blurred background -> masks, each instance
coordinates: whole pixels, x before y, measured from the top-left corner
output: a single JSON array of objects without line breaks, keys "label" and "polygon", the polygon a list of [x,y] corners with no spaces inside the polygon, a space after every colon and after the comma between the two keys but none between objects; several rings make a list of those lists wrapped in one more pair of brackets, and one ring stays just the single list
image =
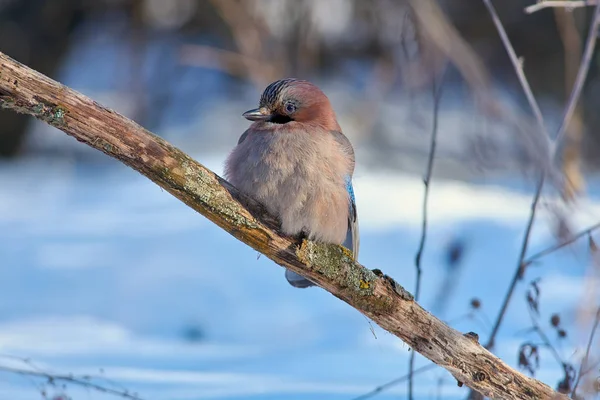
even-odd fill
[{"label": "blurred background", "polygon": [[[437,149],[431,187],[429,227],[423,262],[422,305],[461,331],[475,331],[486,342],[516,267],[537,173],[543,166],[547,143],[543,134],[527,127],[535,123],[511,63],[483,2],[412,0],[0,0],[0,51],[123,114],[155,132],[222,176],[224,159],[249,124],[240,114],[256,105],[266,84],[286,76],[307,79],[319,85],[331,100],[343,130],[356,148],[355,186],[361,227],[361,264],[384,271],[413,291],[415,276],[414,260],[421,234],[423,181],[434,121],[433,85],[442,87],[437,123]],[[31,118],[0,109],[0,399],[105,399],[137,394],[143,399],[352,399],[408,372],[409,348],[321,289],[295,290],[284,279],[283,270],[217,228],[134,171]],[[495,354],[556,388],[566,378],[565,362],[578,369],[593,321],[588,312],[600,303],[591,238],[542,258],[528,270],[517,288],[496,341]],[[580,61],[594,7],[568,11],[548,8],[528,15],[524,10],[536,0],[502,0],[494,3],[540,104],[551,136],[556,134]],[[560,168],[575,186],[578,200],[566,207],[552,190],[545,193],[530,241],[531,254],[554,244],[556,240],[600,221],[598,166],[600,114],[600,58],[595,53],[583,93],[560,153]],[[464,398],[469,393],[444,371],[433,367],[416,375],[414,398]],[[112,394],[77,383],[31,376],[23,370],[75,376],[117,392]],[[408,397],[404,380],[376,395],[383,399]],[[541,329],[553,344],[539,345]],[[416,368],[430,364],[419,355]]]}]

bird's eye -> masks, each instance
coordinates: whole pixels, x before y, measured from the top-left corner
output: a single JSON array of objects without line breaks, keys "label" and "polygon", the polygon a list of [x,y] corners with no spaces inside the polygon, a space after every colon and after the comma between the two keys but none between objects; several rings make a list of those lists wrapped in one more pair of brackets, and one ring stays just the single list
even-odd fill
[{"label": "bird's eye", "polygon": [[296,106],[292,103],[286,103],[285,107],[285,111],[289,114],[291,114],[295,112],[296,110]]}]

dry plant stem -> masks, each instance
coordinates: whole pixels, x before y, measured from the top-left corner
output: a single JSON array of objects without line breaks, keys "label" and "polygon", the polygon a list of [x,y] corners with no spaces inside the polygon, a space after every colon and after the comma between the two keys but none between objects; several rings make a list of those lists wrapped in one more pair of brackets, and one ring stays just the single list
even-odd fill
[{"label": "dry plant stem", "polygon": [[534,96],[528,81],[524,73],[522,65],[514,49],[491,1],[492,0],[483,0],[484,5],[486,6],[510,59],[528,102],[534,114],[536,120],[541,130],[547,133],[542,115],[541,110]]},{"label": "dry plant stem", "polygon": [[355,262],[349,251],[340,246],[323,244],[282,236],[277,229],[277,225],[257,203],[243,196],[231,185],[175,147],[119,114],[101,106],[85,96],[38,73],[0,53],[0,107],[31,115],[61,130],[80,141],[117,159],[139,172],[235,237],[284,267],[303,275],[327,291],[355,308],[383,328],[399,338],[416,351],[448,371],[459,381],[488,397],[500,399],[568,398],[557,393],[548,386],[513,369],[472,339],[451,328],[422,308],[406,290],[392,279],[377,270],[372,271]]},{"label": "dry plant stem", "polygon": [[564,369],[566,368],[566,364],[562,357],[558,352],[556,348],[552,344],[550,340],[540,325],[537,316],[533,312],[531,308],[528,309],[530,315],[530,319],[534,330],[540,338],[542,342],[543,346],[550,350],[557,363]]},{"label": "dry plant stem", "polygon": [[584,230],[557,244],[549,247],[527,258],[524,264],[527,266],[538,260],[543,257],[556,251],[576,241],[582,237],[587,235],[591,233],[591,232],[600,228],[600,222]]},{"label": "dry plant stem", "polygon": [[598,4],[598,0],[582,0],[564,1],[544,0],[532,5],[525,8],[525,13],[530,14],[546,8],[554,7],[555,8],[557,7],[562,8],[571,9],[594,5]]},{"label": "dry plant stem", "polygon": [[584,358],[581,363],[577,376],[571,395],[572,399],[576,399],[576,392],[582,376],[583,376],[583,368],[588,364],[589,356],[594,337],[600,322],[600,307],[596,313],[595,319],[590,335],[587,346],[586,351]]},{"label": "dry plant stem", "polygon": [[536,212],[544,182],[544,175],[543,173],[540,179],[539,179],[530,209],[530,213],[524,236],[522,243],[517,266],[507,293],[504,299],[499,313],[496,319],[486,346],[487,349],[493,349],[495,342],[495,338],[498,332],[517,284],[523,275],[525,266],[524,261],[528,247],[532,227],[535,220]]},{"label": "dry plant stem", "polygon": [[124,391],[108,388],[94,383],[83,378],[77,378],[71,375],[64,375],[56,374],[40,371],[16,368],[4,366],[0,366],[0,371],[3,372],[26,376],[30,376],[45,379],[56,382],[62,382],[79,386],[115,396],[132,400],[144,400],[136,394]]},{"label": "dry plant stem", "polygon": [[[422,273],[421,260],[425,245],[427,233],[428,213],[428,203],[431,179],[432,176],[437,144],[439,108],[442,92],[445,69],[443,69],[438,83],[434,77],[432,81],[433,107],[432,134],[431,132],[430,147],[426,171],[424,179],[424,194],[422,206],[422,227],[420,241],[417,253],[415,258],[416,280],[415,298],[418,302],[420,296],[421,278]],[[413,378],[414,364],[416,353],[413,351],[410,356],[409,363],[408,394],[409,400],[413,400]]]},{"label": "dry plant stem", "polygon": [[[528,246],[530,233],[534,222],[537,208],[541,195],[544,183],[546,172],[542,171],[540,178],[537,184],[535,193],[532,201],[530,213],[525,232],[517,265],[513,278],[508,290],[486,346],[489,349],[493,348],[496,336],[502,323],[505,314],[517,284],[523,273],[523,264],[526,254]],[[483,0],[484,4],[487,8],[497,29],[504,46],[508,54],[527,99],[536,119],[539,129],[548,136],[541,111],[525,75],[520,61],[517,56],[505,30],[490,0]]]}]

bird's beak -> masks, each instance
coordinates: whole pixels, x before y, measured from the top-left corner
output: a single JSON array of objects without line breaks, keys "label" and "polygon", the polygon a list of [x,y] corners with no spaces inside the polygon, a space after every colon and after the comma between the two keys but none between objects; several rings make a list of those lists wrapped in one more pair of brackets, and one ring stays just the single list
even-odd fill
[{"label": "bird's beak", "polygon": [[253,109],[246,112],[242,114],[243,117],[251,121],[265,121],[270,119],[271,115],[268,110],[264,107],[260,107],[262,108]]}]

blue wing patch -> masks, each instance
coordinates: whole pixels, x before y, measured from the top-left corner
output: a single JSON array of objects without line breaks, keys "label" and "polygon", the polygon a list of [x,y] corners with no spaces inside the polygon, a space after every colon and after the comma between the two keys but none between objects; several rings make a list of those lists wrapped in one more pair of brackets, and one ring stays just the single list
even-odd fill
[{"label": "blue wing patch", "polygon": [[350,201],[349,205],[350,211],[350,216],[351,214],[355,220],[356,218],[356,211],[355,200],[355,196],[352,184],[352,178],[348,175],[345,180],[346,182],[346,189],[350,197]]},{"label": "blue wing patch", "polygon": [[358,258],[359,244],[359,231],[357,214],[357,210],[355,202],[355,197],[351,179],[351,176],[347,176],[345,180],[346,184],[346,189],[349,195],[350,200],[349,202],[348,229],[346,239],[343,244],[347,248],[353,252],[355,260]]}]

